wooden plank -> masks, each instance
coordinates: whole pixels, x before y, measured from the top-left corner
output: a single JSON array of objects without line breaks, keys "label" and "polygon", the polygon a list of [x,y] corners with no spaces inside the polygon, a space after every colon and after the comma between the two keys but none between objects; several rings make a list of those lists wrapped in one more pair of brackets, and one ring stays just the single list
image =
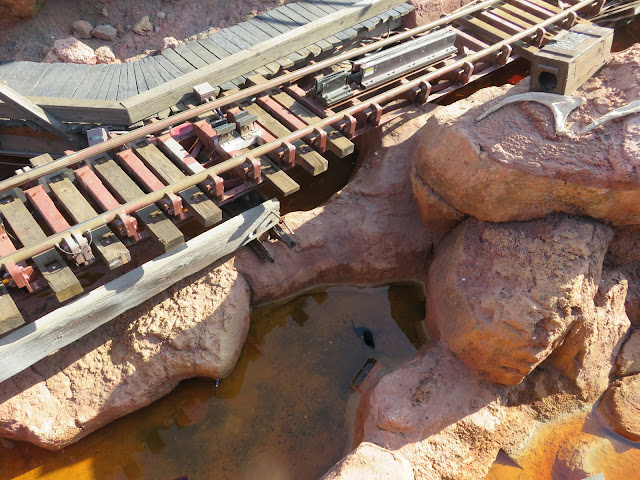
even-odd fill
[{"label": "wooden plank", "polygon": [[85,99],[106,99],[106,94],[109,88],[112,79],[116,71],[116,65],[113,64],[105,65],[105,66],[99,79],[94,85],[90,92],[86,95]]},{"label": "wooden plank", "polygon": [[[258,43],[269,40],[274,37],[253,25],[251,22],[247,21],[234,26],[238,28],[237,33],[240,35],[248,36],[256,39]],[[282,68],[288,68],[294,65],[290,59],[277,59],[276,61],[265,64],[265,65],[276,73]]]},{"label": "wooden plank", "polygon": [[181,44],[176,47],[174,51],[191,64],[194,68],[200,68],[208,65],[208,62],[205,61],[188,48],[185,44]]},{"label": "wooden plank", "polygon": [[[272,11],[272,12],[276,12],[296,23],[298,26],[302,26],[308,24],[310,20],[304,16],[298,13],[287,5],[283,5]],[[306,49],[310,51],[314,56],[320,55],[323,51],[331,49],[331,45],[327,42],[323,40],[319,40],[317,43],[306,45]],[[324,42],[323,46],[320,46],[319,42]],[[315,20],[316,18],[312,19]]]},{"label": "wooden plank", "polygon": [[279,203],[275,200],[269,200],[190,240],[181,251],[163,255],[94,290],[85,296],[40,318],[32,324],[13,331],[0,340],[0,383],[54,352],[75,341],[126,311],[165,290],[178,281],[210,265],[248,243],[256,237],[263,234],[279,222]]},{"label": "wooden plank", "polygon": [[[270,93],[270,96],[307,124],[311,124],[322,120],[318,116],[296,101],[295,99],[285,92],[281,92],[275,93],[275,91]],[[354,144],[333,127],[330,126],[323,128],[327,134],[327,148],[339,157],[342,158],[354,152]],[[266,82],[265,77],[253,76],[248,79],[249,83],[253,85],[258,85]]]},{"label": "wooden plank", "polygon": [[[512,35],[489,24],[477,18],[471,17],[463,17],[455,20],[455,23],[465,27],[492,42],[498,40],[498,41],[510,38]],[[515,52],[531,62],[534,56],[539,50],[539,48],[529,45],[521,41],[511,44]]]},{"label": "wooden plank", "polygon": [[[153,144],[148,144],[141,147],[137,147],[133,149],[137,156],[140,157],[155,175],[167,184],[175,183],[187,177],[182,171]],[[204,227],[208,227],[219,223],[222,219],[222,212],[196,185],[177,193],[183,200],[185,205]]]},{"label": "wooden plank", "polygon": [[116,99],[119,101],[127,99],[136,95],[137,93],[137,87],[135,75],[135,70],[132,62],[123,64],[120,77],[118,88],[117,95]]},{"label": "wooden plank", "polygon": [[220,58],[212,53],[201,44],[196,41],[192,41],[186,44],[186,45],[192,52],[200,57],[204,61],[208,64],[216,63]]},{"label": "wooden plank", "polygon": [[26,323],[4,285],[0,284],[0,335],[7,333],[20,327]]},{"label": "wooden plank", "polygon": [[149,89],[150,88],[147,83],[144,73],[142,69],[140,60],[132,62],[134,68],[136,85],[137,89],[137,93],[140,93]]},{"label": "wooden plank", "polygon": [[45,91],[52,84],[56,85],[58,79],[60,79],[65,69],[64,70],[64,66],[68,64],[55,63],[57,64],[52,64],[45,77],[38,82],[29,90],[24,92],[25,96],[39,95],[39,92]]},{"label": "wooden plank", "polygon": [[[172,78],[177,78],[181,77],[184,73],[164,56],[160,55],[156,55],[158,56],[151,57],[151,61],[156,64],[158,69],[159,73],[163,74],[162,70],[168,74],[172,76]],[[164,80],[169,81],[170,80]]]},{"label": "wooden plank", "polygon": [[[286,4],[287,9],[292,11],[301,16],[306,18],[307,22],[318,20],[324,16],[324,12],[306,7],[313,7],[313,5],[306,5],[304,6],[298,3]],[[333,36],[327,37],[329,38],[319,40],[316,44],[325,52],[333,50],[336,45],[340,44],[340,40]]]},{"label": "wooden plank", "polygon": [[23,156],[29,158],[39,154],[48,152],[62,156],[63,152],[69,148],[69,143],[58,138],[28,136],[24,135],[16,135],[0,134],[0,151],[12,151],[14,156]]},{"label": "wooden plank", "polygon": [[148,89],[153,88],[164,83],[164,81],[155,68],[150,67],[148,61],[148,57],[145,57],[137,62],[144,78]]},{"label": "wooden plank", "polygon": [[47,85],[41,85],[31,93],[34,96],[40,96],[45,97],[49,96],[57,98],[65,86],[69,78],[73,76],[80,69],[78,64],[68,64],[60,64],[60,69],[56,76],[49,78]]},{"label": "wooden plank", "polygon": [[26,75],[30,71],[32,64],[35,62],[18,61],[20,62],[9,62],[11,68],[5,72],[4,70],[0,75],[0,78],[6,82],[10,86],[20,85]]},{"label": "wooden plank", "polygon": [[247,72],[247,68],[272,62],[305,46],[345,29],[349,25],[360,20],[363,15],[375,16],[397,5],[404,3],[403,0],[362,0],[349,8],[333,12],[320,19],[290,31],[286,34],[252,46],[243,51],[223,59],[216,63],[186,74],[181,78],[175,79],[123,102],[129,113],[133,123],[180,102],[185,94],[191,94],[193,85],[207,81],[214,86],[231,80]]},{"label": "wooden plank", "polygon": [[22,83],[14,89],[19,92],[23,95],[26,95],[38,82],[45,74],[48,69],[49,71],[51,64],[36,63],[31,70],[27,73],[23,79]]},{"label": "wooden plank", "polygon": [[[250,22],[255,24],[259,28],[271,34],[274,30],[282,34],[289,33],[294,27],[294,22],[287,18],[281,19],[282,15],[278,15],[275,11],[270,11],[257,16],[251,19]],[[295,65],[310,58],[311,54],[309,50],[305,49],[306,45],[300,49],[286,55]]]},{"label": "wooden plank", "polygon": [[82,81],[89,70],[90,66],[88,65],[79,65],[79,67],[72,77],[68,78],[65,85],[58,95],[59,98],[72,98],[73,94]]},{"label": "wooden plank", "polygon": [[[49,186],[54,195],[72,218],[76,224],[90,220],[98,215],[95,210],[67,177],[53,177]],[[104,262],[112,269],[118,268],[131,260],[130,252],[118,239],[116,235],[105,225],[91,231],[92,245],[93,249]],[[50,155],[46,154],[31,159],[30,163],[35,167],[47,164],[53,161]]]},{"label": "wooden plank", "polygon": [[[50,249],[33,257],[33,261],[49,285],[55,293],[58,300],[62,302],[71,298],[82,292],[82,287],[77,279],[60,255],[55,249]],[[29,212],[20,199],[9,199],[3,199],[4,203],[0,203],[0,212],[11,227],[22,244],[27,247],[39,243],[47,238],[45,233]]]},{"label": "wooden plank", "polygon": [[168,60],[177,68],[182,72],[185,73],[193,72],[196,68],[192,65],[185,59],[177,53],[172,49],[166,49],[162,52],[161,56],[166,58]]},{"label": "wooden plank", "polygon": [[4,82],[0,81],[0,99],[5,103],[22,112],[23,116],[39,125],[59,137],[75,145],[79,143],[78,139],[74,136],[68,133],[64,124],[53,115],[45,111],[37,105],[32,102],[4,84]]},{"label": "wooden plank", "polygon": [[87,98],[87,97],[94,87],[97,82],[99,85],[102,78],[103,72],[106,65],[102,64],[103,65],[97,65],[91,66],[89,70],[80,84],[73,94],[71,98]]},{"label": "wooden plank", "polygon": [[287,196],[300,190],[300,185],[296,182],[283,171],[281,170],[265,156],[260,156],[259,160],[261,163],[261,173],[283,196]]},{"label": "wooden plank", "polygon": [[[112,191],[119,201],[126,203],[141,198],[145,194],[122,169],[115,161],[106,155],[102,156],[92,161],[93,167],[100,178]],[[151,234],[164,248],[167,252],[184,244],[184,235],[156,205],[153,204],[136,211],[134,214],[147,228]]]},{"label": "wooden plank", "polygon": [[100,95],[100,98],[104,98],[106,100],[116,100],[118,92],[120,81],[120,77],[126,76],[126,69],[124,64],[118,64],[113,67],[115,71],[107,90],[105,93]]},{"label": "wooden plank", "polygon": [[[315,176],[327,170],[328,166],[328,161],[301,139],[292,142],[296,149],[296,162],[311,174]],[[288,129],[255,103],[244,108],[251,113],[256,114],[258,118],[258,122],[265,128],[275,137],[281,137],[291,133]]]}]

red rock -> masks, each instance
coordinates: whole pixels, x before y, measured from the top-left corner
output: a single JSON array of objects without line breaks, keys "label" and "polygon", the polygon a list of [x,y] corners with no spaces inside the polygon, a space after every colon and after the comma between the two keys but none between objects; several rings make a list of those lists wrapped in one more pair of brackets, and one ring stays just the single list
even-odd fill
[{"label": "red rock", "polygon": [[511,385],[519,383],[562,342],[572,325],[594,310],[593,300],[600,282],[602,262],[611,233],[611,228],[589,220],[556,216],[540,221],[494,224],[467,219],[448,235],[436,251],[428,276],[427,299],[430,320],[436,324],[443,341],[466,365],[496,382]]},{"label": "red rock", "polygon": [[[499,101],[529,89],[527,80],[517,85],[483,89],[468,98],[438,110],[429,120],[415,159],[418,176],[441,197],[459,211],[485,221],[499,222],[540,218],[556,212],[588,216],[615,225],[635,225],[640,223],[640,138],[637,115],[607,124],[584,136],[555,136],[551,112],[544,106],[530,102],[508,105],[478,122],[478,116]],[[595,78],[589,81],[572,95],[585,98],[586,102],[569,117],[569,129],[579,130],[601,115],[597,110],[596,99],[608,98],[613,109],[640,98],[640,45],[636,45],[623,52],[613,54],[611,63]]]},{"label": "red rock", "polygon": [[411,28],[439,19],[442,14],[451,12],[469,3],[471,0],[409,0],[409,3],[414,6],[414,10],[405,17],[404,25]]},{"label": "red rock", "polygon": [[364,442],[359,445],[355,450],[345,457],[320,479],[323,480],[414,480],[414,476],[412,466],[401,454],[387,450],[375,444]]},{"label": "red rock", "polygon": [[640,328],[631,329],[631,333],[624,343],[617,358],[615,375],[622,376],[634,375],[640,373]]},{"label": "red rock", "polygon": [[179,43],[175,38],[171,37],[167,37],[163,38],[162,42],[159,47],[159,51],[162,52],[167,48],[174,49],[179,45]]},{"label": "red rock", "polygon": [[314,286],[326,284],[376,284],[402,280],[421,281],[427,267],[432,246],[442,236],[424,229],[412,198],[409,174],[418,133],[433,106],[404,113],[381,128],[360,139],[361,152],[358,170],[345,188],[336,194],[323,206],[310,211],[290,213],[285,216],[285,221],[295,232],[296,246],[292,251],[280,242],[266,244],[276,263],[261,263],[250,250],[242,250],[236,256],[235,265],[251,285],[255,303],[260,303],[286,297]]},{"label": "red rock", "polygon": [[182,379],[194,377],[224,378],[230,374],[239,356],[249,327],[250,291],[244,279],[227,263],[217,268],[201,271],[187,278],[96,330],[89,335],[39,362],[3,383],[0,392],[0,436],[27,441],[48,449],[59,449],[77,441],[107,423],[145,406],[170,392]]},{"label": "red rock", "polygon": [[142,35],[146,35],[153,30],[153,26],[148,16],[144,16],[132,27],[133,31],[137,34]]},{"label": "red rock", "polygon": [[52,58],[54,54],[58,61],[65,63],[89,64],[91,65],[96,64],[97,59],[95,53],[91,48],[74,37],[69,37],[65,39],[56,40],[51,50],[52,56],[47,54],[47,58]]},{"label": "red rock", "polygon": [[552,353],[547,362],[561,371],[574,385],[578,390],[582,399],[590,403],[594,402],[608,387],[623,340],[629,331],[630,325],[624,307],[628,281],[619,273],[614,271],[604,271],[600,283],[593,308],[582,311],[581,319],[573,326],[561,345]]},{"label": "red rock", "polygon": [[38,12],[44,3],[44,0],[0,0],[0,18],[7,20],[13,18],[31,18]]},{"label": "red rock", "polygon": [[101,39],[109,41],[116,39],[118,33],[115,27],[110,25],[106,24],[104,25],[99,25],[94,28],[91,32],[91,36]]},{"label": "red rock", "polygon": [[535,426],[535,413],[529,406],[508,407],[500,396],[509,390],[505,387],[482,381],[472,375],[468,368],[440,343],[424,348],[410,361],[384,376],[360,403],[359,414],[364,420],[356,432],[365,441],[380,445],[407,458],[413,466],[415,478],[422,480],[467,480],[484,478],[500,449],[509,449],[523,441]]},{"label": "red rock", "polygon": [[116,58],[112,50],[107,46],[103,46],[95,49],[96,59],[98,64],[103,64],[120,63]]},{"label": "red rock", "polygon": [[601,400],[597,411],[601,422],[604,426],[611,429],[615,432],[632,441],[640,441],[640,374],[625,377],[613,383],[605,393]]},{"label": "red rock", "polygon": [[91,34],[93,27],[90,23],[84,20],[77,20],[71,25],[73,35],[79,39],[86,39],[91,38]]}]

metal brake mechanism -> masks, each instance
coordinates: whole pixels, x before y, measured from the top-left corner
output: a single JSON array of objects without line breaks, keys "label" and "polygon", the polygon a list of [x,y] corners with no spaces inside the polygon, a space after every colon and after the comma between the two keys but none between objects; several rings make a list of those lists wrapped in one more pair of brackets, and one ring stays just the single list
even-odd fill
[{"label": "metal brake mechanism", "polygon": [[562,95],[540,92],[529,92],[512,96],[503,100],[486,111],[477,118],[478,122],[506,105],[517,102],[521,102],[532,101],[547,106],[551,111],[554,117],[555,123],[555,131],[558,136],[568,135],[570,133],[565,126],[567,118],[572,111],[581,106],[585,101],[581,98],[571,97]]},{"label": "metal brake mechanism", "polygon": [[69,236],[63,238],[62,242],[56,244],[56,248],[74,260],[78,266],[85,264],[88,264],[94,261],[94,257],[91,248],[93,240],[92,232],[88,230],[82,235],[73,233]]}]

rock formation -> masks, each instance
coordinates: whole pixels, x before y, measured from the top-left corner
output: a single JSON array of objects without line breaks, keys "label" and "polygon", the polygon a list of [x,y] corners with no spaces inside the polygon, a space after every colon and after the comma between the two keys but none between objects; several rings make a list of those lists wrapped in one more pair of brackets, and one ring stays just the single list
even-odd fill
[{"label": "rock formation", "polygon": [[29,369],[2,383],[0,398],[0,435],[6,438],[25,440],[48,449],[59,449],[76,441],[109,422],[147,405],[171,391],[181,379],[197,376],[223,378],[230,374],[238,358],[248,330],[250,293],[245,280],[228,263],[205,272],[199,272],[179,282],[168,290],[120,316],[80,340],[35,364]]},{"label": "rock formation", "polygon": [[[630,116],[615,122],[610,122],[586,135],[556,136],[551,113],[547,107],[531,102],[508,105],[478,122],[477,117],[500,100],[528,90],[528,81],[522,81],[519,85],[487,88],[436,113],[428,122],[429,134],[423,135],[415,163],[414,188],[419,188],[419,179],[458,211],[482,220],[496,222],[542,218],[554,212],[588,216],[615,225],[635,225],[640,223],[640,203],[638,199],[640,187],[638,116]],[[571,131],[578,131],[605,112],[639,99],[640,91],[637,86],[640,82],[640,45],[636,45],[623,52],[612,55],[612,61],[599,76],[590,80],[572,95],[585,98],[586,102],[569,117],[568,126]]]},{"label": "rock formation", "polygon": [[574,323],[594,311],[593,299],[600,283],[602,263],[611,234],[609,227],[589,220],[557,216],[547,220],[494,224],[468,219],[450,233],[437,250],[430,270],[427,290],[431,320],[436,323],[442,340],[469,368],[484,373],[492,381],[510,385],[519,383],[562,342]]},{"label": "rock formation", "polygon": [[617,433],[628,439],[636,442],[640,441],[640,374],[624,377],[612,384],[604,395],[598,407],[598,413],[604,426],[611,428]]}]

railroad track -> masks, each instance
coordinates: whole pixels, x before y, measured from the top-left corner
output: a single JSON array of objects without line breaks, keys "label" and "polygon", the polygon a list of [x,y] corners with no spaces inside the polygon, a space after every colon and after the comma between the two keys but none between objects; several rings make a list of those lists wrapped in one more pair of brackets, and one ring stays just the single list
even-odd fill
[{"label": "railroad track", "polygon": [[[129,132],[105,136],[105,140],[54,161],[48,154],[32,158],[30,167],[0,183],[0,265],[3,271],[0,299],[0,353],[0,382],[119,314],[125,306],[109,307],[105,299],[115,300],[109,283],[96,301],[95,318],[91,327],[61,327],[67,322],[82,322],[88,311],[82,309],[83,278],[95,268],[117,272],[132,261],[132,253],[147,241],[162,254],[158,262],[164,268],[189,247],[199,249],[218,248],[208,252],[205,265],[250,241],[267,257],[256,238],[265,231],[289,244],[293,242],[279,223],[278,202],[261,200],[257,193],[247,204],[248,194],[267,181],[284,197],[298,190],[300,186],[285,172],[298,164],[312,175],[322,174],[327,168],[326,151],[341,158],[354,153],[353,139],[384,122],[387,115],[409,104],[431,102],[521,56],[528,59],[558,33],[600,10],[600,1],[583,0],[563,10],[541,0],[485,0],[467,6],[436,21],[345,52],[269,80],[260,75],[248,76],[248,88],[228,91],[218,98],[207,98],[205,84],[205,103]],[[436,63],[388,68],[371,88],[362,88],[370,68],[362,56],[404,42],[435,42],[443,36],[453,43],[439,47]],[[33,318],[24,319],[19,309],[37,291],[53,293],[64,306],[45,317],[55,319],[53,326],[32,328]],[[129,307],[141,302],[162,286],[158,285],[123,303]],[[341,72],[336,66],[348,61],[363,68],[359,77],[353,71]],[[335,90],[321,90],[328,78],[342,78]],[[165,281],[172,283],[189,274],[186,270]],[[136,286],[136,277],[120,285]],[[400,47],[408,52],[410,43]]]}]

